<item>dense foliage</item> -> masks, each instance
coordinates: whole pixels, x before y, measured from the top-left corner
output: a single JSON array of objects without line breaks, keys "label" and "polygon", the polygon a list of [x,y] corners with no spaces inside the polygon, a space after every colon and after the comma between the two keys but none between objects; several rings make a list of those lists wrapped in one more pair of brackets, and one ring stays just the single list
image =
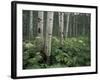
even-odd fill
[{"label": "dense foliage", "polygon": [[90,42],[89,38],[85,37],[69,38],[64,39],[63,43],[64,43],[61,47],[60,42],[58,38],[54,37],[52,39],[52,43],[51,58],[50,56],[51,60],[51,64],[47,64],[45,61],[45,60],[44,56],[45,57],[44,53],[40,52],[41,44],[37,46],[37,42],[38,43],[40,42],[36,39],[32,41],[28,42],[30,41],[23,41],[23,67],[25,69],[29,69],[44,68],[50,68],[65,67],[73,67],[86,66],[90,66],[91,59],[90,58],[90,44],[89,40]]}]

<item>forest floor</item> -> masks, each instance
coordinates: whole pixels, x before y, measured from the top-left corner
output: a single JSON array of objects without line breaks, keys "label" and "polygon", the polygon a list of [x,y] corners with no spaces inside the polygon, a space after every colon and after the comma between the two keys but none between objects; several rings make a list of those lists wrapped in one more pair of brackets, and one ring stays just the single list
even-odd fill
[{"label": "forest floor", "polygon": [[37,47],[37,40],[29,41],[23,41],[23,69],[32,69],[47,68],[54,68],[69,67],[77,67],[84,66],[88,66],[92,65],[89,63],[91,63],[90,54],[90,41],[88,37],[77,37],[67,38],[63,40],[63,46],[60,45],[60,40],[56,37],[52,37],[52,46],[50,60],[51,63],[49,64],[46,63],[46,57],[43,52],[40,51],[40,46],[42,45],[38,45]]}]

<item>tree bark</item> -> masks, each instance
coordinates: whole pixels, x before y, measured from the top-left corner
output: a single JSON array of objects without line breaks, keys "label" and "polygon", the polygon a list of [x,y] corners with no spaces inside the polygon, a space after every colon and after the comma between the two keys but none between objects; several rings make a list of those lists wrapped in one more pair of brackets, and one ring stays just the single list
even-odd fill
[{"label": "tree bark", "polygon": [[69,21],[70,13],[66,13],[67,17],[66,28],[66,37],[68,37],[68,33],[69,25]]},{"label": "tree bark", "polygon": [[30,17],[29,30],[29,39],[30,41],[33,37],[33,11],[30,11]]},{"label": "tree bark", "polygon": [[43,18],[44,14],[43,11],[39,11],[38,14],[38,29],[37,27],[38,31],[38,38],[39,36],[42,40],[43,38],[43,22],[44,22]]},{"label": "tree bark", "polygon": [[85,34],[85,14],[82,15],[83,19],[82,25],[83,27],[83,37]]},{"label": "tree bark", "polygon": [[79,13],[76,13],[76,14],[75,18],[76,16],[75,25],[76,26],[75,33],[76,38],[78,35],[78,17]]},{"label": "tree bark", "polygon": [[38,13],[38,17],[37,18],[38,22],[36,23],[38,23],[37,28],[37,38],[36,36],[37,40],[37,46],[40,51],[43,50],[43,46],[44,42],[43,37],[43,26],[44,18],[43,20],[44,14],[44,12],[43,11],[39,11]]},{"label": "tree bark", "polygon": [[76,21],[76,17],[77,13],[74,13],[74,27],[73,25],[74,33],[74,37],[76,37],[76,23],[77,25]]},{"label": "tree bark", "polygon": [[47,18],[46,31],[46,36],[45,40],[46,38],[45,43],[45,52],[47,57],[47,61],[46,61],[48,65],[50,62],[51,50],[51,46],[52,36],[53,22],[53,17],[54,13],[52,12],[47,12]]},{"label": "tree bark", "polygon": [[63,44],[64,32],[63,30],[64,26],[64,13],[63,12],[59,12],[59,25],[60,37],[60,41],[61,47]]}]

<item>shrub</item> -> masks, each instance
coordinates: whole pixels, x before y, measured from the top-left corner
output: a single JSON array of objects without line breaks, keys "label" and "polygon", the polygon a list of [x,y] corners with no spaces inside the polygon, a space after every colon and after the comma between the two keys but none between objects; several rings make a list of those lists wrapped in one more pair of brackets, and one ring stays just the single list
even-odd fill
[{"label": "shrub", "polygon": [[[88,66],[92,65],[89,63],[91,63],[90,54],[90,42],[89,38],[85,37],[69,38],[65,38],[63,42],[64,42],[63,46],[60,45],[60,40],[58,38],[54,37],[52,37],[52,43],[51,56],[51,60],[53,62],[49,65],[45,63],[47,62],[44,62],[44,59],[45,55],[44,57],[40,54],[44,54],[40,52],[41,46],[43,43],[40,41],[36,39],[36,40],[30,41],[31,42],[26,41],[28,42],[23,42],[23,68],[26,69],[42,68],[49,68],[64,67],[75,67],[84,66]],[[37,48],[37,42],[38,41],[38,43],[41,43]]]}]

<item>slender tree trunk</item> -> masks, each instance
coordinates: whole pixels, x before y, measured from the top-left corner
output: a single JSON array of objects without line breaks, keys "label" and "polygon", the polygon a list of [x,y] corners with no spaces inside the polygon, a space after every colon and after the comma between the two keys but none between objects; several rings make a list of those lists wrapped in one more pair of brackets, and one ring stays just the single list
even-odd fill
[{"label": "slender tree trunk", "polygon": [[88,23],[87,21],[88,29],[87,34],[90,35],[90,26],[91,22],[90,19],[91,21],[90,16],[92,15],[88,14],[87,19],[88,17]]},{"label": "slender tree trunk", "polygon": [[63,41],[64,33],[63,29],[64,27],[64,13],[60,12],[59,13],[59,25],[60,37],[60,41],[61,47],[63,45]]},{"label": "slender tree trunk", "polygon": [[74,29],[74,38],[76,35],[76,17],[77,13],[74,13],[74,27],[73,25]]},{"label": "slender tree trunk", "polygon": [[78,21],[79,25],[79,33],[78,31],[80,37],[82,34],[82,27],[81,22],[82,24],[81,19],[81,13],[79,13],[79,23]]},{"label": "slender tree trunk", "polygon": [[73,35],[74,29],[73,31],[74,22],[73,15],[74,17],[73,13],[70,13],[69,26],[69,33],[68,31],[69,35],[67,36],[72,37]]},{"label": "slender tree trunk", "polygon": [[39,11],[38,14],[38,23],[37,27],[38,25],[37,30],[37,45],[39,50],[42,50],[43,48],[44,41],[43,40],[43,25],[44,19],[43,21],[44,13],[43,11]]},{"label": "slender tree trunk", "polygon": [[68,33],[69,25],[69,21],[70,13],[66,13],[67,17],[66,28],[66,37],[68,37]]},{"label": "slender tree trunk", "polygon": [[29,30],[29,39],[30,41],[33,37],[33,11],[30,11],[30,17]]},{"label": "slender tree trunk", "polygon": [[52,36],[53,22],[53,17],[54,13],[52,12],[47,12],[47,19],[46,30],[46,34],[45,47],[45,51],[47,58],[47,62],[46,60],[47,64],[50,64],[50,60],[51,52],[51,46]]},{"label": "slender tree trunk", "polygon": [[76,29],[75,28],[76,32],[75,30],[76,34],[75,32],[76,36],[75,34],[76,38],[78,35],[78,13],[76,13],[76,18],[75,22],[76,21],[75,23]]},{"label": "slender tree trunk", "polygon": [[43,22],[44,22],[43,18],[44,14],[43,11],[39,11],[38,14],[38,38],[39,36],[42,40],[43,38]]},{"label": "slender tree trunk", "polygon": [[82,15],[83,19],[83,23],[82,21],[83,29],[83,35],[85,35],[85,14]]}]

